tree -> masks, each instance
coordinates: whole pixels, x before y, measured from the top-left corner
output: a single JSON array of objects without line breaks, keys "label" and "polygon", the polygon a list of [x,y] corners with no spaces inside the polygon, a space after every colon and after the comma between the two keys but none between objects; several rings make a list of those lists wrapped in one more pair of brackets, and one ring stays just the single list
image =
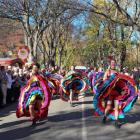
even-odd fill
[{"label": "tree", "polygon": [[[130,27],[126,27],[117,23],[112,22],[109,20],[103,17],[100,17],[97,15],[90,13],[87,22],[87,28],[85,28],[84,34],[86,39],[87,45],[84,50],[85,54],[85,57],[91,64],[91,60],[94,65],[96,65],[106,67],[107,65],[106,60],[107,62],[108,56],[112,56],[116,59],[121,71],[124,66],[126,58],[126,55],[127,45],[131,43],[130,40],[131,35],[133,31]],[[113,9],[111,14],[115,16],[116,13]],[[101,7],[100,7],[101,9],[103,8]],[[107,11],[106,11],[107,13],[109,12]]]},{"label": "tree", "polygon": [[61,3],[61,1],[57,0],[0,0],[0,17],[5,18],[7,18],[19,21],[22,25],[24,30],[25,36],[25,43],[29,48],[30,50],[29,59],[31,62],[33,58],[37,56],[37,50],[38,44],[40,41],[46,28],[52,23],[54,18],[56,19],[58,17],[67,10],[65,6],[64,8]]},{"label": "tree", "polygon": [[18,22],[8,19],[4,19],[0,18],[0,35],[1,33],[0,40],[0,49],[1,57],[3,57],[3,50],[5,54],[5,55],[9,57],[9,55],[16,55],[16,53],[18,49],[17,45],[18,46],[23,46],[24,44],[23,45],[24,36],[21,24],[18,23]]},{"label": "tree", "polygon": [[[98,15],[103,17],[111,21],[112,22],[120,24],[125,26],[129,26],[134,28],[139,31],[140,31],[140,0],[111,0],[113,1],[107,0],[94,0],[91,2],[84,0],[84,4],[82,1],[83,4],[80,5],[83,5],[77,8],[77,7],[74,8],[78,10],[78,9],[83,11],[84,10],[90,12],[91,12]],[[113,11],[111,10],[115,8],[116,13],[121,16],[116,17],[111,15],[111,12],[105,12],[105,10],[109,11]],[[101,7],[102,5],[102,9]]]},{"label": "tree", "polygon": [[43,53],[44,59],[44,64],[45,62],[46,56],[44,55],[47,55],[48,65],[49,63],[50,62],[55,62],[59,65],[57,66],[61,66],[62,61],[62,57],[64,49],[68,41],[69,40],[70,40],[72,33],[72,23],[73,19],[74,19],[80,14],[79,11],[74,11],[76,10],[69,9],[61,14],[61,16],[52,19],[52,24],[48,27],[46,29],[43,35],[43,37],[41,41],[42,45],[43,46],[40,46]]}]

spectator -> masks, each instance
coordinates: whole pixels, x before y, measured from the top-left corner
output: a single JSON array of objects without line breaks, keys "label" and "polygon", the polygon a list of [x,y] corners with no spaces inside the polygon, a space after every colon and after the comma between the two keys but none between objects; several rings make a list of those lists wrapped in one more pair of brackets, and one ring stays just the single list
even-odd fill
[{"label": "spectator", "polygon": [[3,66],[1,66],[0,69],[0,76],[1,86],[3,98],[2,105],[5,106],[6,104],[7,88],[7,84],[8,80],[6,73],[5,67]]},{"label": "spectator", "polygon": [[8,78],[7,83],[7,103],[11,103],[12,99],[12,95],[13,97],[12,92],[12,84],[14,81],[12,78],[12,71],[9,69],[6,74],[7,76],[7,80]]},{"label": "spectator", "polygon": [[132,76],[137,86],[138,87],[139,87],[140,77],[140,72],[135,66],[132,73]]}]

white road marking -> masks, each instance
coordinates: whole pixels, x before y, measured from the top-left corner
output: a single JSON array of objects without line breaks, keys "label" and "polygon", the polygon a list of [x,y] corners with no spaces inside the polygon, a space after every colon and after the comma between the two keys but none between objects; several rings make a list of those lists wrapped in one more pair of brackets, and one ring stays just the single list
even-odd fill
[{"label": "white road marking", "polygon": [[[82,106],[82,140],[87,140],[87,135],[86,122],[85,114],[84,110],[85,106],[83,103]],[[82,98],[82,103],[84,102],[84,98]]]}]

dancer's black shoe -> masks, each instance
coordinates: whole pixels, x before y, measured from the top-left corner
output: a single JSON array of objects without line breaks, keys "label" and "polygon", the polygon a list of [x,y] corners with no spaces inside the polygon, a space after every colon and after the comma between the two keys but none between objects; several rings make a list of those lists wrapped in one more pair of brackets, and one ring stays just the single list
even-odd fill
[{"label": "dancer's black shoe", "polygon": [[115,120],[115,126],[116,128],[120,128],[121,126],[118,120]]},{"label": "dancer's black shoe", "polygon": [[106,116],[104,116],[102,122],[104,125],[106,122]]},{"label": "dancer's black shoe", "polygon": [[74,107],[74,104],[72,103],[69,104],[71,105],[69,106]]},{"label": "dancer's black shoe", "polygon": [[36,122],[35,118],[32,122],[32,125],[30,126],[36,126]]}]

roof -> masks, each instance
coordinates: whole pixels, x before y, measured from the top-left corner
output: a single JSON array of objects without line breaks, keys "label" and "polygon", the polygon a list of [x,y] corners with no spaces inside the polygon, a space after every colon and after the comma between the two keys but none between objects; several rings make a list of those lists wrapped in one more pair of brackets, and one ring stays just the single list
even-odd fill
[{"label": "roof", "polygon": [[17,58],[0,58],[0,65],[6,66],[9,65],[15,65],[13,64],[17,63],[23,64],[23,61],[21,59]]}]

